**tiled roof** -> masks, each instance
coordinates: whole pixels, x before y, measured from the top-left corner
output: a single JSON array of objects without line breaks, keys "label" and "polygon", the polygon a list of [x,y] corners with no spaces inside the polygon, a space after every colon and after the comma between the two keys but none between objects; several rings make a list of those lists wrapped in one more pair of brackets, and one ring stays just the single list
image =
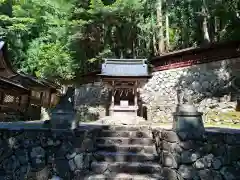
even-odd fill
[{"label": "tiled roof", "polygon": [[103,76],[149,76],[148,71],[148,67],[146,63],[145,64],[146,59],[105,59],[105,61],[102,65],[102,69],[101,74]]},{"label": "tiled roof", "polygon": [[11,80],[3,77],[0,77],[0,81],[3,82],[4,82],[4,83],[9,85],[9,87],[12,86],[10,87],[15,87],[23,90],[27,92],[28,90],[28,89],[17,82]]}]

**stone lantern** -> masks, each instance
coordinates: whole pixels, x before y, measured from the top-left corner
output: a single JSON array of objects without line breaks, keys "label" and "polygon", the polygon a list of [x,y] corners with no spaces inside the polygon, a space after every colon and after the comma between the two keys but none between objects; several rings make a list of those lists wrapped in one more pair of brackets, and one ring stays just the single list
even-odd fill
[{"label": "stone lantern", "polygon": [[63,97],[61,97],[59,104],[54,108],[51,114],[51,117],[50,122],[51,128],[58,129],[74,129],[77,127],[76,116],[76,111],[74,108],[74,95],[75,89],[71,87],[68,87],[68,89],[66,93]]},{"label": "stone lantern", "polygon": [[196,107],[193,104],[191,98],[190,100],[190,96],[187,97],[189,98],[184,98],[183,100],[183,104],[178,104],[177,109],[176,107],[176,112],[173,113],[173,129],[177,131],[178,132],[183,132],[181,131],[187,132],[200,133],[200,134],[204,132],[205,131],[203,123],[202,116],[203,113],[197,111]]}]

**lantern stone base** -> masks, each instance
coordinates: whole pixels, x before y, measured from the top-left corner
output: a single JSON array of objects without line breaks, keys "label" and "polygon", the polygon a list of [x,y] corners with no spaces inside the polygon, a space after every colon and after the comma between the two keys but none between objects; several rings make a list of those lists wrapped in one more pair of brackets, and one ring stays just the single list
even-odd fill
[{"label": "lantern stone base", "polygon": [[198,112],[194,106],[189,104],[183,104],[178,106],[175,113],[173,113],[173,129],[178,132],[182,132],[183,131],[187,132],[202,133],[205,131],[202,119],[202,113]]},{"label": "lantern stone base", "polygon": [[52,113],[51,121],[50,125],[51,123],[51,128],[56,129],[75,129],[77,125],[76,120],[76,113],[74,112],[56,112]]}]

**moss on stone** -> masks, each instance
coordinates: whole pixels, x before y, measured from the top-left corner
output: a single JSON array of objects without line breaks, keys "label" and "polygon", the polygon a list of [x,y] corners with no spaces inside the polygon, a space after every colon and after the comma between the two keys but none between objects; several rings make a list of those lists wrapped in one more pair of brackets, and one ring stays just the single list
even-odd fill
[{"label": "moss on stone", "polygon": [[206,123],[213,124],[230,124],[234,125],[236,124],[240,124],[240,112],[234,111],[223,112],[217,111],[211,111],[207,113],[206,113],[204,118],[204,122]]}]

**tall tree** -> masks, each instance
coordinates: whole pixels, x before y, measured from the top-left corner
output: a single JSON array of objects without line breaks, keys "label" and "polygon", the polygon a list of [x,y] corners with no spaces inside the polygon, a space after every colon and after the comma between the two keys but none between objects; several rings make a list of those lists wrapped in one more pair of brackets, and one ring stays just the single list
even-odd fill
[{"label": "tall tree", "polygon": [[186,1],[178,0],[133,0],[129,1],[123,0],[44,0],[28,0],[24,1],[12,0],[0,0],[0,38],[8,42],[10,49],[10,59],[15,67],[25,72],[41,77],[55,79],[59,81],[73,79],[80,74],[98,69],[103,58],[144,58],[163,54],[167,52],[189,47],[197,46],[206,43],[240,39],[240,1],[236,0],[190,0]]},{"label": "tall tree", "polygon": [[163,4],[162,0],[157,0],[156,6],[157,12],[157,19],[158,35],[158,46],[159,54],[163,54],[165,49],[164,44],[164,34],[163,21],[163,17],[162,8]]}]

